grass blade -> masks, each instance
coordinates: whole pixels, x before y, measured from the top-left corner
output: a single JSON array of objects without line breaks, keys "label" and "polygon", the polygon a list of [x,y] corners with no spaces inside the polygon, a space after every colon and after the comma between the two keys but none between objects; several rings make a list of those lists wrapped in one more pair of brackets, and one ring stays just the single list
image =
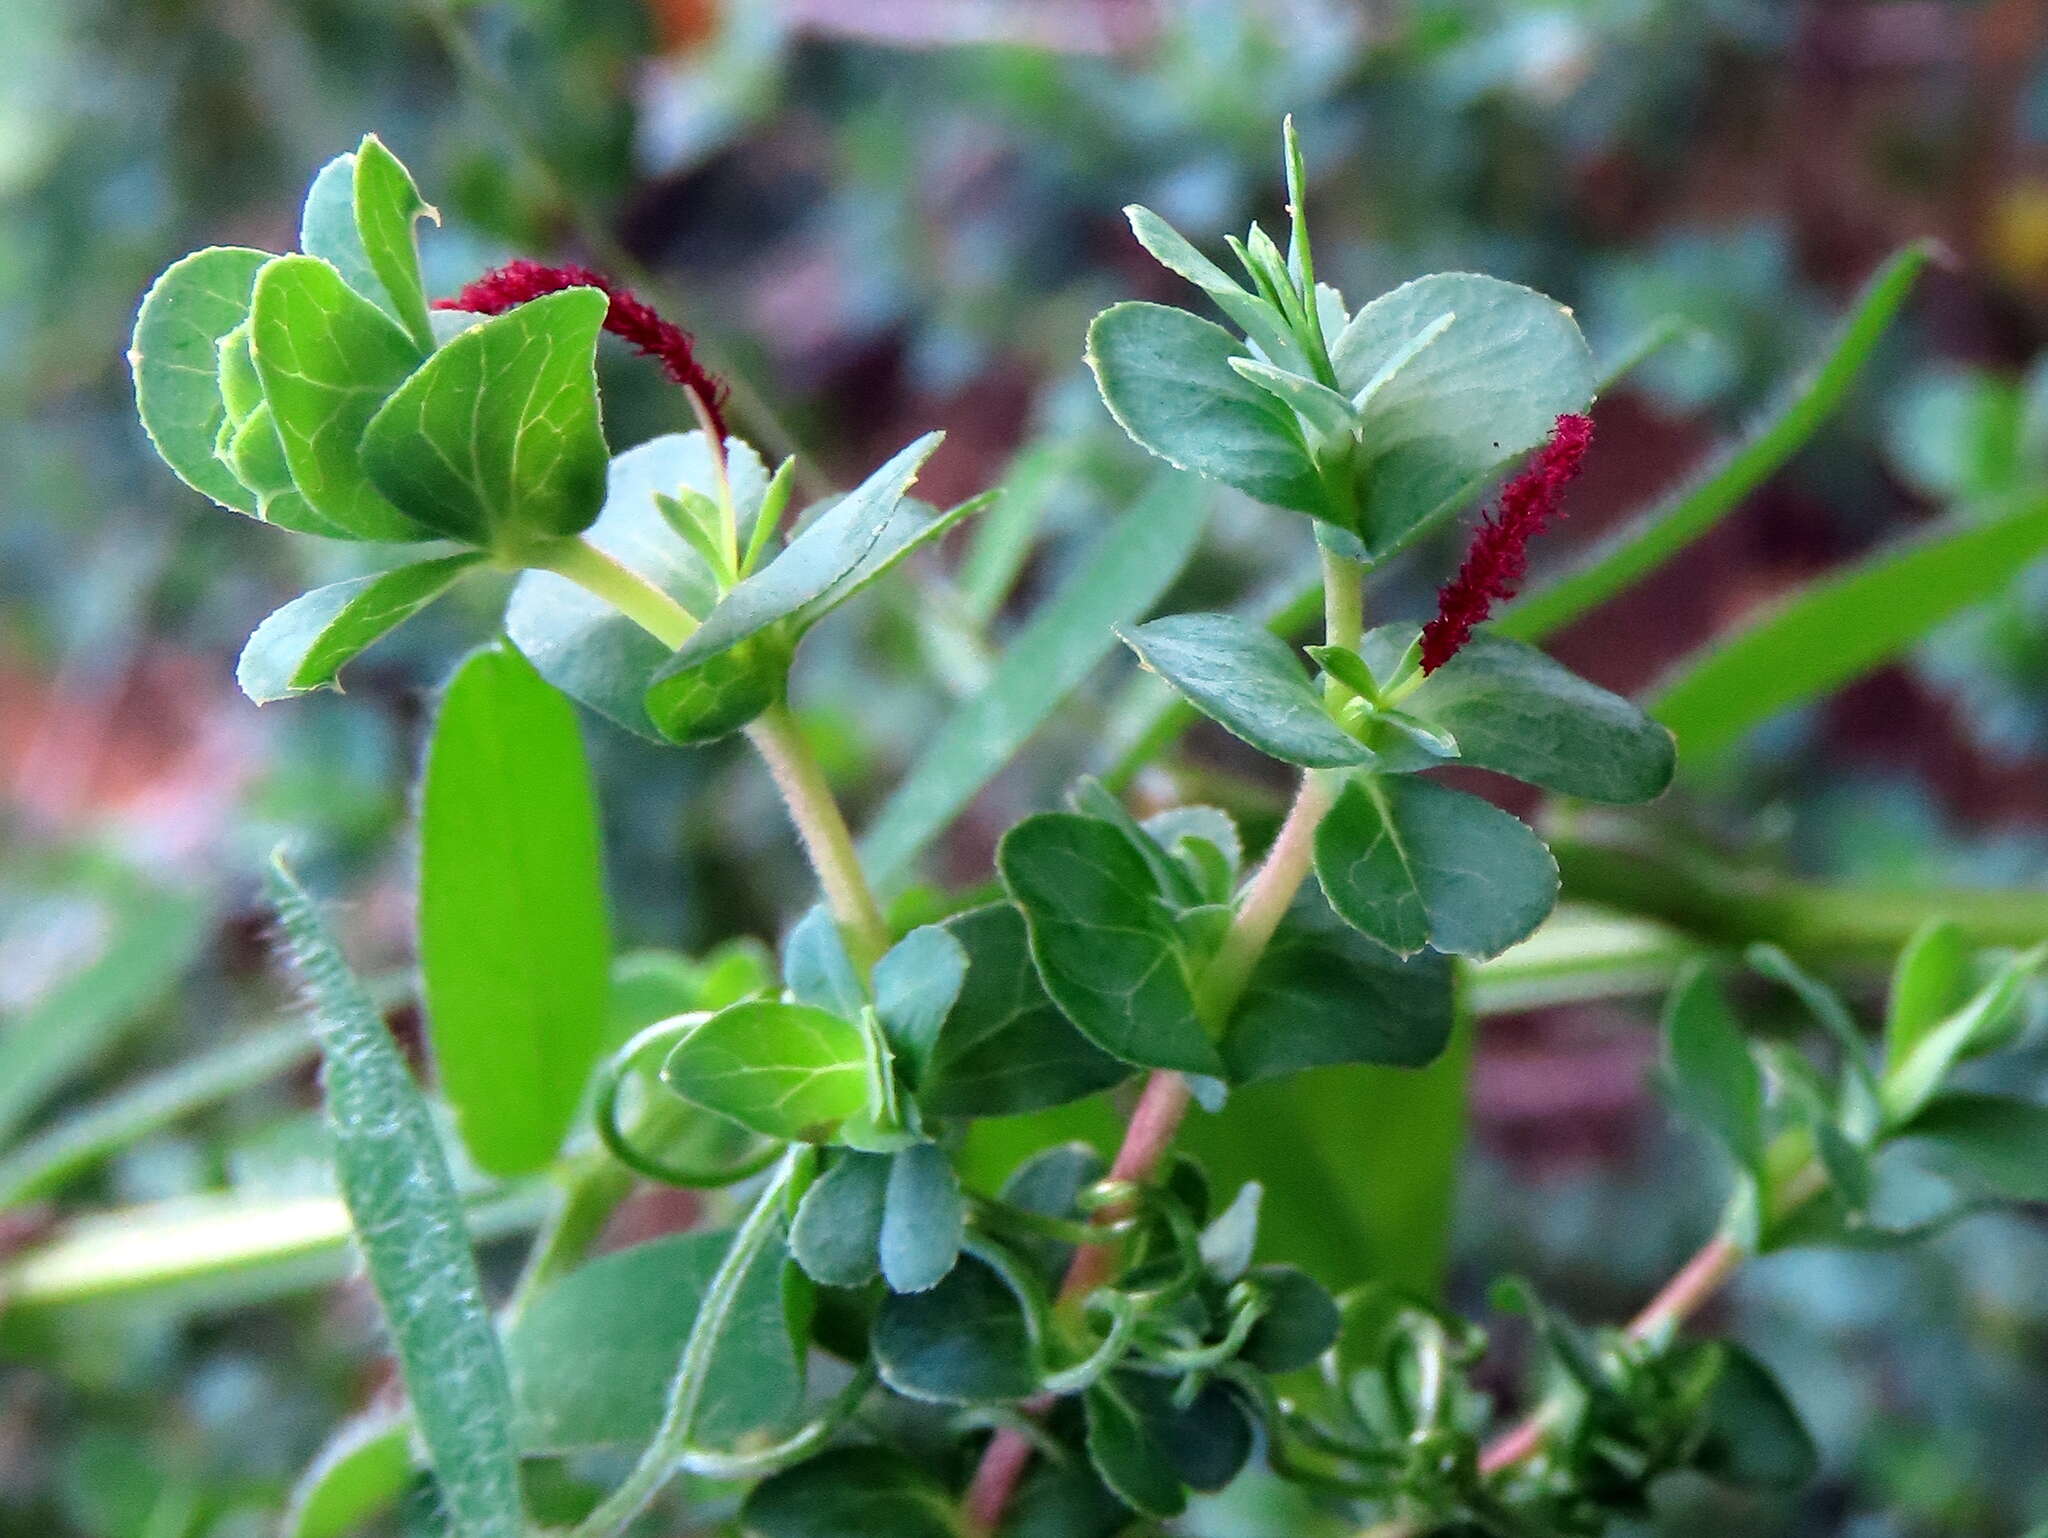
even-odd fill
[{"label": "grass blade", "polygon": [[1810,585],[1728,637],[1717,638],[1688,659],[1652,694],[1647,707],[1677,736],[1681,763],[1696,769],[1765,719],[1848,681],[1902,651],[1956,611],[2004,590],[2014,573],[2048,550],[2048,498],[2035,492],[1987,518],[1982,510],[1952,516],[1934,528]]},{"label": "grass blade", "polygon": [[267,883],[293,967],[303,985],[324,1064],[323,1083],[339,1186],[394,1342],[419,1432],[458,1538],[521,1538],[525,1527],[513,1433],[513,1406],[505,1364],[486,1308],[457,1193],[424,1098],[365,989],[353,975],[310,898],[280,859],[274,863]]}]

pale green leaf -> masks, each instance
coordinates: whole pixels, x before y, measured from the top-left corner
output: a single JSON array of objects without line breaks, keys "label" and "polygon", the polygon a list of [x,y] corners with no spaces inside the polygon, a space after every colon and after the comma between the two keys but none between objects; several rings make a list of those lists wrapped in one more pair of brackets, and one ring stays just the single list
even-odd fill
[{"label": "pale green leaf", "polygon": [[856,1025],[810,1006],[750,1000],[717,1013],[680,1040],[662,1067],[663,1080],[682,1097],[765,1135],[790,1140],[830,1142],[837,1137],[843,1123],[869,1109],[868,1045]]},{"label": "pale green leaf", "polygon": [[254,516],[257,508],[253,494],[215,456],[215,445],[227,416],[218,381],[220,340],[246,321],[257,273],[271,258],[267,252],[238,247],[209,247],[179,260],[159,277],[142,300],[129,353],[140,419],[157,452],[185,483],[225,507]]},{"label": "pale green leaf", "polygon": [[337,675],[345,664],[433,602],[484,557],[477,553],[465,553],[416,563],[322,587],[299,597],[267,617],[246,642],[237,665],[237,683],[248,698],[259,704],[322,688],[338,688]]}]

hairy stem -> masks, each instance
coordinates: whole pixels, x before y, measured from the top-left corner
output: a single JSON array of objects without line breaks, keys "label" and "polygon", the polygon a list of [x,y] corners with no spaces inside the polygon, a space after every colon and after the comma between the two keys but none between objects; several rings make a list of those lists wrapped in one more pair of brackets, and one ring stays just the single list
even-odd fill
[{"label": "hairy stem", "polygon": [[855,964],[864,975],[890,946],[890,934],[877,900],[861,869],[851,833],[814,756],[785,704],[777,704],[759,716],[746,732],[774,778]]},{"label": "hairy stem", "polygon": [[738,1228],[704,1295],[668,1393],[662,1420],[646,1450],[621,1485],[572,1531],[571,1538],[614,1538],[631,1524],[661,1492],[691,1449],[691,1436],[706,1388],[712,1355],[731,1318],[748,1270],[774,1235],[784,1201],[811,1151],[801,1144],[786,1154]]},{"label": "hairy stem", "polygon": [[629,618],[671,650],[679,649],[697,628],[697,619],[666,593],[604,551],[579,536],[561,541],[537,564],[577,584]]}]

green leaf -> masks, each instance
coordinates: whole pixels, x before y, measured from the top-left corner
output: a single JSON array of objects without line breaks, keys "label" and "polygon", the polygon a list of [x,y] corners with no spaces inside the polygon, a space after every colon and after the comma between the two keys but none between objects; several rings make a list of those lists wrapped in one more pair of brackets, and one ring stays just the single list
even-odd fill
[{"label": "green leaf", "polygon": [[1455,738],[1462,761],[1564,794],[1606,803],[1629,804],[1652,800],[1668,786],[1676,766],[1672,735],[1629,702],[1579,677],[1541,652],[1522,643],[1482,632],[1431,675],[1406,703],[1407,711]]},{"label": "green leaf", "polygon": [[1441,951],[1485,960],[1533,932],[1555,905],[1558,887],[1557,867],[1537,836],[1518,819],[1479,798],[1415,776],[1360,776],[1349,780],[1315,832],[1315,870],[1331,905],[1348,923],[1403,957],[1429,944]]},{"label": "green leaf", "polygon": [[1025,920],[1015,905],[1005,902],[977,908],[947,921],[946,928],[967,952],[968,970],[958,999],[946,1017],[918,1082],[918,1102],[928,1114],[943,1117],[1008,1116],[1068,1103],[1119,1083],[1130,1075],[1130,1067],[1099,1049],[1073,1027],[1045,993],[1031,959]]},{"label": "green leaf", "polygon": [[[864,567],[879,550],[885,557],[901,553],[893,548],[906,526],[899,504],[944,435],[928,432],[900,451],[852,491],[811,522],[771,562],[732,589],[656,678],[657,686],[789,618],[810,622],[872,576]],[[913,516],[906,521],[914,526],[926,521]]]},{"label": "green leaf", "polygon": [[1232,486],[1270,504],[1328,517],[1325,492],[1291,413],[1232,369],[1230,360],[1246,356],[1240,344],[1221,328],[1186,312],[1150,303],[1125,302],[1101,312],[1088,329],[1087,358],[1107,408],[1133,440],[1168,463]]},{"label": "green leaf", "polygon": [[134,379],[138,412],[148,437],[162,459],[186,484],[225,507],[253,516],[257,511],[254,496],[215,455],[215,445],[227,416],[218,381],[220,340],[247,320],[257,272],[272,259],[268,253],[241,247],[209,247],[177,261],[155,281],[141,303],[128,357]]},{"label": "green leaf", "polygon": [[1971,992],[1970,953],[1963,929],[1948,918],[1934,918],[1917,930],[1902,949],[1892,974],[1885,1031],[1885,1057],[1888,1062],[1903,1062],[1934,1027],[1962,1007]]},{"label": "green leaf", "polygon": [[1958,515],[1817,582],[1691,656],[1654,693],[1650,709],[1676,736],[1688,762],[1697,764],[1729,749],[1753,727],[1783,710],[1814,698],[1901,652],[1949,616],[2004,589],[2015,572],[2048,549],[2048,497],[2033,494]]},{"label": "green leaf", "polygon": [[749,639],[678,672],[660,670],[644,693],[643,707],[666,741],[686,746],[709,744],[739,731],[783,698],[789,661],[787,652],[767,644],[767,637]]},{"label": "green leaf", "polygon": [[250,635],[237,666],[237,681],[244,694],[257,705],[324,688],[338,688],[337,675],[342,666],[436,600],[484,557],[479,553],[464,553],[411,564],[315,589],[274,612]]},{"label": "green leaf", "polygon": [[408,170],[374,135],[366,137],[356,153],[340,156],[323,168],[310,189],[302,215],[301,249],[331,262],[355,290],[376,303],[408,332],[424,353],[436,345],[419,268],[414,226],[420,217],[439,218],[438,213],[422,199]]},{"label": "green leaf", "polygon": [[[673,653],[608,603],[552,571],[528,570],[519,577],[506,611],[506,627],[514,642],[554,686],[615,724],[658,743],[666,741],[649,716],[643,699],[654,675]],[[584,538],[697,615],[709,613],[717,592],[701,558],[676,535],[659,512],[656,496],[715,485],[713,466],[704,433],[660,435],[611,459],[603,510]],[[767,474],[754,451],[734,438],[726,446],[737,516],[748,521],[758,514]]]},{"label": "green leaf", "polygon": [[[1410,1069],[1429,1064],[1442,1051],[1449,1034],[1453,1009],[1452,973],[1446,957],[1430,950],[1403,961],[1338,918],[1317,891],[1301,893],[1266,949],[1231,1020],[1224,1046],[1232,1083],[1244,1084],[1335,1064],[1375,1063]],[[1278,1188],[1267,1178],[1269,1196]]]},{"label": "green leaf", "polygon": [[1373,391],[1361,412],[1361,447],[1357,472],[1363,519],[1358,533],[1375,556],[1383,557],[1477,497],[1507,464],[1549,439],[1558,415],[1587,409],[1595,379],[1591,355],[1570,314],[1553,300],[1526,288],[1476,274],[1448,273],[1416,279],[1365,305],[1330,346],[1340,392],[1352,396],[1371,384],[1382,367],[1448,313],[1453,322]]},{"label": "green leaf", "polygon": [[1162,676],[1197,709],[1270,756],[1301,766],[1325,767],[1368,763],[1373,754],[1332,720],[1293,648],[1266,630],[1235,616],[1217,612],[1168,616],[1137,627],[1121,637],[1147,669]]},{"label": "green leaf", "polygon": [[333,538],[356,538],[316,513],[295,486],[269,403],[260,401],[244,422],[225,428],[217,455],[257,499],[257,517],[278,527]]},{"label": "green leaf", "polygon": [[516,652],[493,646],[465,660],[443,697],[427,758],[421,801],[420,958],[424,999],[437,1067],[465,1146],[481,1168],[506,1176],[541,1169],[552,1159],[565,1136],[607,1035],[609,947],[594,796],[577,724],[569,707]]},{"label": "green leaf", "polygon": [[608,299],[598,289],[573,288],[539,298],[463,332],[426,360],[371,419],[361,442],[362,464],[383,494],[418,522],[446,536],[484,547],[507,559],[519,561],[549,540],[580,533],[597,518],[605,497],[608,454],[601,426],[594,362],[597,337],[608,310]]},{"label": "green leaf", "polygon": [[879,1249],[882,1274],[893,1293],[920,1293],[937,1286],[954,1267],[960,1253],[966,1218],[965,1199],[949,1159],[935,1144],[920,1143],[892,1156]]},{"label": "green leaf", "polygon": [[763,1538],[854,1538],[858,1535],[886,1535],[890,1538],[959,1538],[952,1499],[943,1487],[896,1451],[880,1446],[847,1446],[831,1450],[768,1478],[748,1495],[741,1513],[746,1530]]},{"label": "green leaf", "polygon": [[295,969],[307,992],[313,1030],[324,1060],[323,1084],[338,1183],[396,1349],[418,1430],[455,1530],[479,1538],[520,1538],[526,1532],[513,1439],[513,1406],[503,1358],[486,1308],[458,1197],[424,1099],[377,1012],[349,969],[309,897],[280,861],[270,872],[269,889]]},{"label": "green leaf", "polygon": [[968,955],[949,928],[924,925],[911,931],[876,963],[873,974],[875,1009],[897,1064],[912,1086],[921,1085],[943,1026],[958,999],[968,967]]},{"label": "green leaf", "polygon": [[1991,1094],[1950,1091],[1934,1095],[1903,1129],[1900,1136],[1926,1144],[1937,1167],[1977,1192],[2012,1201],[2048,1202],[2048,1106]]},{"label": "green leaf", "polygon": [[348,1538],[398,1499],[413,1478],[409,1416],[396,1409],[376,1409],[343,1423],[294,1486],[280,1529],[281,1538]]},{"label": "green leaf", "polygon": [[1720,1143],[1742,1170],[1754,1171],[1762,1157],[1764,1137],[1764,1085],[1745,1035],[1733,1017],[1719,987],[1703,967],[1694,966],[1677,984],[1667,1004],[1663,1024],[1664,1089],[1676,1107]]},{"label": "green leaf", "polygon": [[[601,1256],[540,1291],[519,1314],[506,1339],[506,1353],[518,1408],[522,1449],[531,1455],[603,1447],[640,1447],[658,1427],[686,1339],[713,1277],[733,1241],[729,1231],[669,1235]],[[692,1435],[700,1445],[727,1446],[751,1436],[786,1433],[802,1412],[806,1381],[801,1278],[792,1279],[784,1248],[770,1243],[742,1277],[735,1308],[712,1353]]]},{"label": "green leaf", "polygon": [[1263,1189],[1258,1182],[1246,1182],[1228,1207],[1208,1223],[1200,1233],[1198,1249],[1204,1268],[1212,1279],[1226,1285],[1236,1281],[1249,1267],[1255,1248]]},{"label": "green leaf", "polygon": [[1701,537],[1793,456],[1834,412],[1874,354],[1933,249],[1925,242],[1899,251],[1868,281],[1831,346],[1816,364],[1793,380],[1741,438],[1673,492],[1562,574],[1539,582],[1507,608],[1495,624],[1496,633],[1531,642],[1547,636],[1614,595],[1635,585]]},{"label": "green leaf", "polygon": [[1917,1036],[1903,1056],[1888,1059],[1878,1092],[1889,1124],[1896,1126],[1909,1122],[1942,1085],[1955,1066],[1963,1060],[2004,1045],[2021,1020],[2019,1009],[2027,983],[2048,957],[2048,944],[2008,960],[1959,1008]]},{"label": "green leaf", "polygon": [[1349,400],[1313,379],[1252,359],[1234,358],[1229,361],[1233,371],[1295,413],[1315,433],[1314,441],[1338,444],[1348,448],[1358,425],[1358,413]]},{"label": "green leaf", "polygon": [[829,910],[821,903],[810,908],[792,928],[783,946],[782,969],[785,984],[796,1002],[832,1013],[844,1019],[857,1019],[869,1002],[869,992],[845,947],[844,938]]},{"label": "green leaf", "polygon": [[1114,628],[1147,612],[1185,568],[1202,536],[1213,498],[1164,471],[1104,534],[1012,640],[988,680],[930,735],[923,750],[874,819],[860,844],[863,864],[877,883],[892,883],[1013,756],[1115,646]]},{"label": "green leaf", "polygon": [[830,1287],[861,1287],[880,1275],[879,1252],[892,1165],[890,1156],[848,1150],[804,1194],[791,1227],[790,1247],[793,1258],[813,1280]]},{"label": "green leaf", "polygon": [[945,1404],[999,1404],[1027,1398],[1038,1389],[1034,1342],[1022,1305],[995,1270],[972,1255],[963,1255],[945,1279],[927,1292],[886,1294],[877,1313],[871,1338],[874,1358],[884,1383],[910,1398]]},{"label": "green leaf", "polygon": [[1224,1064],[1196,1015],[1193,991],[1194,961],[1171,909],[1161,900],[1145,859],[1114,824],[1073,814],[1049,813],[1031,817],[1010,830],[999,847],[997,863],[1008,891],[1025,914],[1032,956],[1049,995],[1081,1032],[1105,1051],[1130,1063],[1221,1076]]},{"label": "green leaf", "polygon": [[1306,363],[1300,348],[1280,316],[1268,302],[1246,290],[1225,271],[1202,254],[1157,214],[1137,204],[1123,209],[1134,235],[1147,252],[1164,266],[1201,289],[1267,357],[1283,364]]},{"label": "green leaf", "polygon": [[345,283],[335,268],[313,257],[292,255],[273,259],[256,278],[251,311],[251,352],[294,485],[315,513],[353,538],[399,542],[427,540],[439,525],[394,506],[366,471],[365,428],[420,365],[424,355],[399,326]]},{"label": "green leaf", "polygon": [[1336,1301],[1322,1285],[1302,1269],[1288,1265],[1266,1265],[1252,1269],[1248,1279],[1265,1297],[1268,1308],[1246,1337],[1242,1357],[1266,1373],[1281,1374],[1309,1366],[1336,1342],[1342,1322]]},{"label": "green leaf", "polygon": [[1732,1345],[1721,1343],[1716,1347],[1724,1358],[1706,1407],[1707,1433],[1695,1457],[1695,1466],[1710,1476],[1744,1487],[1797,1490],[1816,1478],[1821,1464],[1815,1444],[1797,1412],[1772,1374],[1751,1355]]},{"label": "green leaf", "polygon": [[765,1135],[794,1141],[831,1142],[838,1136],[842,1123],[868,1109],[870,1077],[866,1044],[857,1026],[815,1007],[769,1001],[749,1001],[732,1006],[699,1025],[672,1050],[662,1069],[663,1080],[682,1097]]},{"label": "green leaf", "polygon": [[1125,1503],[1145,1515],[1164,1519],[1179,1515],[1186,1507],[1186,1492],[1173,1456],[1169,1425],[1145,1416],[1138,1401],[1152,1387],[1130,1374],[1113,1373],[1098,1380],[1084,1394],[1087,1423],[1087,1448],[1090,1460],[1105,1484]]}]

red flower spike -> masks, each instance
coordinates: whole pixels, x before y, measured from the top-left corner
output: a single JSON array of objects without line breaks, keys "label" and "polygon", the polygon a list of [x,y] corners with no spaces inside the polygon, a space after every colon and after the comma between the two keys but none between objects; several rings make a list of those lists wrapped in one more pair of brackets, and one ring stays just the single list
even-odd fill
[{"label": "red flower spike", "polygon": [[1437,615],[1422,628],[1420,665],[1425,676],[1443,665],[1470,640],[1474,627],[1488,618],[1494,601],[1514,596],[1526,572],[1526,546],[1560,513],[1564,492],[1578,473],[1592,441],[1593,423],[1586,415],[1568,414],[1557,417],[1552,436],[1532,462],[1504,487],[1496,511],[1480,523],[1456,576],[1440,589]]},{"label": "red flower spike", "polygon": [[604,292],[610,302],[603,328],[634,345],[642,354],[656,358],[672,382],[695,393],[702,402],[713,429],[721,443],[729,431],[722,411],[728,389],[696,360],[691,335],[661,317],[627,288],[596,272],[575,265],[549,266],[525,260],[516,260],[484,274],[451,299],[436,300],[433,308],[498,315],[529,301],[572,287],[589,286]]}]

